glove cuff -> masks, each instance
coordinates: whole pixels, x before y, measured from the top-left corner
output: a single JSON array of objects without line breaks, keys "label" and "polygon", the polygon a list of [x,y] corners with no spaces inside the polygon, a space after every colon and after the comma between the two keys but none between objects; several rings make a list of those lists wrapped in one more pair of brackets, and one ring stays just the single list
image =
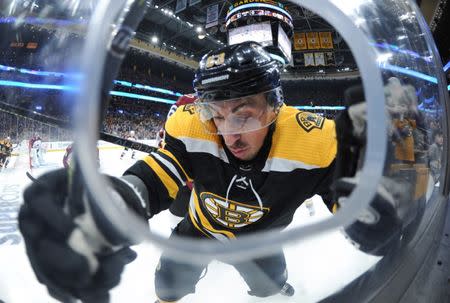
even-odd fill
[{"label": "glove cuff", "polygon": [[[112,246],[117,246],[122,247],[136,244],[141,241],[135,237],[135,235],[124,234],[117,226],[118,223],[111,220],[96,203],[90,203],[92,216],[96,226],[104,237],[107,242]],[[145,202],[140,193],[131,185],[119,178],[111,177],[109,179],[112,184],[112,194],[113,198],[111,202],[124,211],[128,211],[130,204],[131,206],[140,205],[145,206]],[[93,201],[91,196],[87,201]],[[119,224],[127,224],[125,221]],[[135,211],[134,206],[133,209]]]}]

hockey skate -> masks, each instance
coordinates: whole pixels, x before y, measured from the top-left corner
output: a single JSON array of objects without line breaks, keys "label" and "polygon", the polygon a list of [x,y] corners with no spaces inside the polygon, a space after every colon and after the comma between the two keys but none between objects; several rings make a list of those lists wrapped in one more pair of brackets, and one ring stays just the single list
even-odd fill
[{"label": "hockey skate", "polygon": [[280,294],[284,296],[290,297],[294,295],[295,291],[295,288],[294,290],[293,286],[286,282],[280,291]]}]

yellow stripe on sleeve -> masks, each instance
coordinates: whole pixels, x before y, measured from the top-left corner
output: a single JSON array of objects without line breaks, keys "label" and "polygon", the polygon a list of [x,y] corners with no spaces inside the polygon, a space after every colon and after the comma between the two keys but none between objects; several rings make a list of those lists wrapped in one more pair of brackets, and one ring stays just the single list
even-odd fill
[{"label": "yellow stripe on sleeve", "polygon": [[191,182],[193,181],[186,172],[183,167],[171,152],[167,150],[163,149],[159,149],[158,152],[160,152],[169,157],[172,161],[176,163],[177,165],[182,171],[188,181]]},{"label": "yellow stripe on sleeve", "polygon": [[169,195],[172,199],[175,199],[179,189],[176,183],[165,171],[156,161],[152,156],[146,156],[143,160],[147,163],[157,175],[164,185],[168,191]]}]

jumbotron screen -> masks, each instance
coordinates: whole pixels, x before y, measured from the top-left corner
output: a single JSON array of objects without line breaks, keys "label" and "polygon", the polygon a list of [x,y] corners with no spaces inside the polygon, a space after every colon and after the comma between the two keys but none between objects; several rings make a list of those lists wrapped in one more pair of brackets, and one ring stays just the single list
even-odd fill
[{"label": "jumbotron screen", "polygon": [[259,43],[264,46],[273,45],[272,32],[271,26],[270,22],[266,22],[262,23],[257,23],[235,28],[230,29],[228,34],[229,44],[232,45],[241,43],[245,41],[254,41]]}]

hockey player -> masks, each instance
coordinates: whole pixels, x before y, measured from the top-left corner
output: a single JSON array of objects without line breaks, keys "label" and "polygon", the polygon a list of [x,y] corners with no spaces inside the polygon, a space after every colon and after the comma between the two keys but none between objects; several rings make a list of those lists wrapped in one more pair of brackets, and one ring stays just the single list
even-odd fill
[{"label": "hockey player", "polygon": [[[67,169],[68,168],[72,165],[73,153],[73,144],[69,144],[66,148],[65,153],[63,157],[63,167]],[[100,167],[99,149],[97,146],[97,158],[98,164]]]},{"label": "hockey player", "polygon": [[5,139],[0,141],[0,168],[7,168],[7,166],[9,162],[9,158],[11,155],[12,149],[13,149],[10,137],[6,137]]},{"label": "hockey player", "polygon": [[[198,98],[197,103],[179,107],[166,123],[165,147],[135,163],[121,178],[111,178],[113,187],[107,190],[115,191],[125,204],[145,220],[168,208],[179,190],[188,181],[195,180],[188,216],[178,224],[172,235],[207,239],[226,242],[246,234],[263,230],[286,227],[291,221],[295,211],[304,200],[318,193],[330,209],[334,206],[330,190],[337,148],[336,138],[343,138],[342,134],[336,134],[334,121],[284,105],[278,65],[258,43],[246,42],[213,51],[204,56],[195,75],[194,85]],[[68,178],[66,171],[60,170],[43,176],[24,192],[24,202],[19,215],[19,225],[25,240],[28,256],[40,282],[45,284],[53,296],[65,302],[72,297],[91,302],[106,302],[109,290],[119,283],[123,267],[137,256],[129,248],[130,243],[93,205],[88,195],[82,195],[83,213],[75,219],[65,214]],[[280,293],[291,297],[295,290],[287,282],[287,270],[284,254],[281,248],[276,254],[233,265],[249,287],[251,296],[265,297]],[[175,262],[163,254],[155,274],[155,288],[158,302],[175,302],[193,291],[205,267],[179,260]],[[345,140],[352,136],[354,120],[362,121],[365,116],[346,115],[340,124],[346,129]],[[381,198],[377,197],[377,205],[387,203]],[[85,220],[96,223],[82,226]]]},{"label": "hockey player", "polygon": [[66,147],[65,152],[65,153],[63,157],[63,165],[65,169],[69,168],[72,162],[72,144],[70,144]]},{"label": "hockey player", "polygon": [[36,168],[44,164],[44,157],[43,153],[42,140],[39,135],[39,134],[36,133],[29,141],[30,162],[30,168]]},{"label": "hockey player", "polygon": [[[138,140],[135,134],[135,131],[130,129],[129,136],[125,139],[133,141],[137,141]],[[125,147],[121,154],[120,159],[122,160],[126,153],[128,152],[129,148],[127,147]],[[134,159],[135,159],[135,150],[132,150],[132,153],[131,158]]]}]

